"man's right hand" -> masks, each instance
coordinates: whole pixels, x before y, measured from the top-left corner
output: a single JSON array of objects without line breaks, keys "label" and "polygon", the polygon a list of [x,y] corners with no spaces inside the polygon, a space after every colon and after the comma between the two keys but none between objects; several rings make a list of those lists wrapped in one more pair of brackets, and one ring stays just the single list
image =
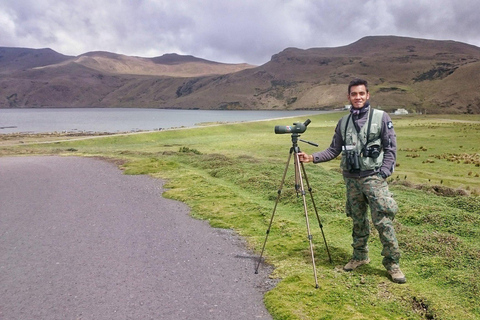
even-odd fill
[{"label": "man's right hand", "polygon": [[304,163],[313,162],[313,155],[309,155],[303,152],[299,152],[298,154],[299,158],[299,161]]}]

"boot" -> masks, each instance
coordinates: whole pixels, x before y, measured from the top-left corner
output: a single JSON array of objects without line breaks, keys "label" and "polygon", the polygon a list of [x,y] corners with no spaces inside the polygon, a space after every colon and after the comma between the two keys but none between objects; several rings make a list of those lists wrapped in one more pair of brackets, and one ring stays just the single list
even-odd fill
[{"label": "boot", "polygon": [[356,260],[352,259],[342,268],[346,271],[352,271],[362,265],[367,264],[370,262],[370,259],[368,258],[364,260]]},{"label": "boot", "polygon": [[395,269],[388,270],[388,272],[393,282],[401,284],[406,283],[406,278],[402,271],[401,272],[400,268],[393,268]]}]

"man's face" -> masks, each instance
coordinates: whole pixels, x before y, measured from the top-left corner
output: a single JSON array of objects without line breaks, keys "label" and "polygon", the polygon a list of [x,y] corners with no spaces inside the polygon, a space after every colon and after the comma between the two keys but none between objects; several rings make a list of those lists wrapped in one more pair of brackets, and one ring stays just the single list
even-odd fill
[{"label": "man's face", "polygon": [[349,93],[348,98],[349,101],[353,107],[353,108],[358,109],[362,108],[370,97],[370,96],[366,89],[365,85],[359,85],[357,86],[352,86]]}]

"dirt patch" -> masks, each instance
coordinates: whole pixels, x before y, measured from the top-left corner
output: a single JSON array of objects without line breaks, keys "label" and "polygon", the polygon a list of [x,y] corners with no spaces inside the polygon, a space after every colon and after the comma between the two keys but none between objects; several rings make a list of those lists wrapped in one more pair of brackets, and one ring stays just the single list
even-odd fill
[{"label": "dirt patch", "polygon": [[428,304],[423,299],[415,297],[413,297],[412,302],[412,308],[416,313],[421,314],[424,319],[435,320],[433,319],[438,319],[434,312],[432,312],[429,308]]},{"label": "dirt patch", "polygon": [[415,184],[411,182],[407,181],[394,180],[390,182],[393,185],[401,185],[406,187],[424,191],[440,196],[452,197],[461,196],[469,196],[470,192],[466,190],[462,189],[456,189],[444,186],[437,185]]}]

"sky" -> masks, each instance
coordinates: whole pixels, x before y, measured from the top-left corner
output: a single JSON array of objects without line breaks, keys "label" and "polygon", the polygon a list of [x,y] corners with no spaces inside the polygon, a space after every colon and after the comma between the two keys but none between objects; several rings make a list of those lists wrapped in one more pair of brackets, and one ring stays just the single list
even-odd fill
[{"label": "sky", "polygon": [[75,56],[92,51],[105,51],[132,56],[155,57],[168,53],[182,54],[224,63],[245,63],[261,65],[269,61],[271,56],[289,47],[303,48],[334,47],[348,45],[366,36],[390,35],[439,40],[452,40],[480,46],[480,13],[477,0],[366,0],[362,1],[346,0],[62,0],[0,0],[0,47],[50,48],[62,54]]}]

